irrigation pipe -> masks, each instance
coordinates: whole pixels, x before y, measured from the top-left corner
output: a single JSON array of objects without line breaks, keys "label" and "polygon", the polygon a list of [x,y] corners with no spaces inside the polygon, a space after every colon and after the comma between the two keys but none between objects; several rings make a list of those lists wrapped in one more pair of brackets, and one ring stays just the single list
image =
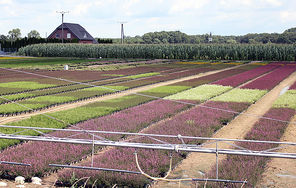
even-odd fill
[{"label": "irrigation pipe", "polygon": [[144,172],[143,171],[140,166],[138,160],[137,153],[137,149],[135,149],[135,153],[134,153],[137,166],[137,167],[143,176],[144,176],[155,181],[186,181],[193,180],[188,178],[184,179],[166,179],[170,173],[172,168],[172,153],[171,151],[170,158],[170,163],[169,170],[166,175],[165,177],[161,178],[153,177],[149,175]]},{"label": "irrigation pipe", "polygon": [[138,169],[142,175],[146,177],[155,181],[160,181],[173,182],[190,181],[211,181],[220,182],[237,183],[247,183],[247,181],[237,181],[233,180],[215,179],[198,179],[192,178],[174,179],[167,179],[171,171],[172,167],[172,155],[170,155],[170,164],[169,171],[168,171],[166,176],[162,178],[153,177],[144,172],[143,171],[140,166],[138,160],[137,153],[137,149],[135,149],[135,153],[134,153],[137,166]]},{"label": "irrigation pipe", "polygon": [[[289,145],[296,146],[296,143],[290,142],[267,141],[261,140],[253,140],[233,139],[218,138],[206,137],[199,137],[178,135],[170,135],[154,134],[136,133],[124,132],[104,131],[87,130],[67,129],[48,128],[38,127],[15,126],[8,125],[0,125],[0,127],[11,128],[31,129],[47,130],[54,131],[61,131],[78,132],[89,133],[96,134],[94,133],[108,134],[112,134],[131,135],[138,136],[155,137],[174,138],[191,139],[210,140],[216,141],[220,141],[239,142],[243,142],[258,143],[277,144],[285,144]],[[197,145],[186,145],[186,147],[200,147],[206,145],[213,144],[211,143],[207,144]]]}]

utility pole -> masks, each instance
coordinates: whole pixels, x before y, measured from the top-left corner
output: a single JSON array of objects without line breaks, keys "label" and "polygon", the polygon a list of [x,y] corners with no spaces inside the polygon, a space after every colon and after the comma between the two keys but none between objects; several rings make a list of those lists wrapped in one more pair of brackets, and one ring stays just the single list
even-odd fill
[{"label": "utility pole", "polygon": [[121,24],[121,44],[125,43],[124,42],[124,33],[123,24],[128,22],[117,22]]},{"label": "utility pole", "polygon": [[65,13],[69,13],[69,11],[66,12],[62,11],[58,12],[60,11],[56,11],[56,13],[61,13],[62,15],[62,44],[63,42],[63,35],[64,37],[63,32],[63,21],[64,15]]},{"label": "utility pole", "polygon": [[211,44],[212,40],[212,32],[210,32],[210,36],[209,36],[208,40]]}]

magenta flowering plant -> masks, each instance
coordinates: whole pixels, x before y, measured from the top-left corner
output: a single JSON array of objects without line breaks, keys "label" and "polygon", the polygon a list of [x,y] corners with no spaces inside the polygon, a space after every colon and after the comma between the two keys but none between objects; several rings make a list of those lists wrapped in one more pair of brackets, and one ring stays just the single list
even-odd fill
[{"label": "magenta flowering plant", "polygon": [[253,79],[259,76],[282,66],[278,65],[273,65],[269,64],[264,66],[263,66],[250,70],[246,72],[229,77],[226,78],[212,83],[210,84],[213,84],[225,86],[229,86],[236,87],[244,83],[249,80]]},{"label": "magenta flowering plant", "polygon": [[[265,157],[239,156],[233,155],[228,155],[226,159],[219,164],[219,178],[222,179],[238,180],[242,181],[246,180],[249,182],[244,187],[255,187],[258,180],[261,178],[269,158]],[[296,111],[292,109],[288,108],[271,108],[264,116],[272,119],[260,119],[247,134],[245,137],[246,140],[256,140],[275,141],[279,141],[285,131],[287,124],[286,122],[276,121],[274,119],[285,121],[290,121],[291,117],[295,115]],[[251,143],[243,142],[239,142],[235,144],[237,145],[251,150],[261,151],[276,147],[276,144]],[[241,187],[240,184],[231,185],[233,184],[215,183],[210,186],[221,187]],[[213,166],[211,171],[206,174],[210,178],[214,178],[216,174],[216,168]]]},{"label": "magenta flowering plant", "polygon": [[[216,131],[229,122],[237,113],[242,111],[248,107],[249,103],[217,102],[211,101],[206,103],[204,107],[196,107],[174,116],[167,120],[154,125],[147,128],[143,133],[158,134],[178,135],[178,134],[190,136],[202,136],[207,137],[212,135]],[[108,185],[115,184],[122,186],[131,186],[142,187],[147,183],[148,179],[140,175],[121,174],[99,171],[81,170],[65,169],[60,171],[59,172],[59,180],[68,182],[73,174],[74,173],[76,177],[83,177],[90,176],[92,181],[99,180],[102,185]],[[129,148],[110,148],[105,151],[95,156],[94,159],[96,167],[108,168],[138,171],[133,154],[134,149]],[[168,170],[169,164],[169,152],[158,150],[139,150],[139,159],[141,168],[150,175],[158,177],[163,175]],[[178,154],[174,152],[173,157],[173,165],[175,165],[187,155],[183,153]],[[171,143],[182,144],[182,143],[179,139],[167,138],[163,138],[162,141]],[[132,141],[150,143],[156,143],[156,141],[149,138],[140,138]],[[185,144],[199,144],[203,142],[202,140],[185,139]],[[88,161],[79,164],[83,166],[90,166],[90,162]],[[229,111],[221,111],[216,108],[221,108]],[[229,113],[231,111],[234,113]]]},{"label": "magenta flowering plant", "polygon": [[288,64],[279,68],[274,71],[259,78],[241,87],[243,89],[255,89],[266,90],[270,90],[275,87],[275,86],[286,78],[295,71],[296,71],[296,66],[293,66]]},{"label": "magenta flowering plant", "polygon": [[289,88],[289,90],[296,90],[296,80]]},{"label": "magenta flowering plant", "polygon": [[173,84],[170,85],[177,85],[188,86],[195,87],[200,85],[205,84],[221,79],[234,75],[247,71],[249,69],[230,69],[232,70],[227,70],[201,77],[180,82]]},{"label": "magenta flowering plant", "polygon": [[109,85],[111,86],[116,86],[120,85],[121,86],[125,86],[131,88],[137,87],[150,84],[166,81],[176,79],[183,77],[189,76],[203,72],[207,72],[212,70],[214,69],[208,68],[195,68],[197,69],[192,69],[183,71],[166,74],[159,75],[151,77],[136,80],[132,80],[128,82],[122,83],[117,83]]},{"label": "magenta flowering plant", "polygon": [[[29,142],[3,150],[0,155],[4,161],[16,161],[24,163],[32,164],[32,166],[28,167],[5,165],[1,166],[1,173],[5,172],[11,175],[21,175],[26,177],[39,176],[43,176],[54,169],[48,167],[49,163],[69,164],[82,159],[91,153],[92,148],[91,146],[57,143],[35,142]],[[99,118],[87,121],[76,125],[71,128],[75,129],[98,130],[109,131],[138,132],[150,124],[171,116],[191,106],[188,105],[165,100],[157,100],[152,102],[131,108],[109,115]],[[63,138],[70,137],[82,139],[92,139],[92,137],[88,134],[75,135],[75,133],[70,133],[61,131],[57,131],[49,134],[50,136]],[[104,136],[109,139],[116,140],[122,139],[122,135],[101,135],[99,136]]]}]

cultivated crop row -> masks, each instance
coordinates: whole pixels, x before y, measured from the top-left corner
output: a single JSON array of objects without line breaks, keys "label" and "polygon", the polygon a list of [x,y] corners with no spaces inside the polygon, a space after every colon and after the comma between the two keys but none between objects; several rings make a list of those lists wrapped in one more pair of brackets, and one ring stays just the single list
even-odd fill
[{"label": "cultivated crop row", "polygon": [[[166,63],[168,64],[150,65],[143,67],[136,67],[117,70],[103,71],[66,71],[62,70],[56,71],[48,71],[45,73],[38,73],[30,74],[33,70],[21,70],[21,72],[15,72],[11,70],[5,70],[10,73],[5,76],[0,76],[0,95],[4,95],[23,92],[28,92],[37,90],[42,89],[51,89],[55,87],[59,87],[66,86],[74,84],[65,80],[70,80],[74,82],[85,82],[90,83],[94,85],[103,85],[110,84],[118,82],[126,81],[143,77],[151,76],[159,74],[165,75],[169,73],[175,73],[201,67],[211,67],[214,69],[219,69],[229,67],[228,63],[219,67],[218,67],[209,63],[200,65],[193,65],[185,66],[181,69],[178,67],[181,65],[174,63]],[[22,79],[25,77],[27,79]],[[26,74],[25,72],[30,73]]]},{"label": "cultivated crop row", "polygon": [[[173,117],[169,120],[148,128],[143,133],[157,134],[182,135],[200,136],[207,137],[211,136],[214,132],[218,130],[240,112],[246,109],[246,108],[253,103],[244,102],[225,102],[215,101],[215,97],[213,100],[203,104],[204,107],[193,108],[185,112]],[[122,175],[116,175],[98,171],[89,171],[66,169],[59,172],[60,180],[69,182],[74,173],[76,177],[92,177],[92,181],[98,180],[102,185],[109,185],[120,182],[124,185],[131,186],[140,187],[147,183],[147,179],[138,175],[130,175],[126,174]],[[133,157],[133,153],[132,149],[119,149],[113,148],[95,157],[95,166],[99,166],[103,168],[116,168],[119,166],[126,170],[137,171],[137,168],[134,160],[129,159]],[[169,165],[169,160],[168,153],[164,151],[146,150],[140,150],[139,153],[140,157],[139,157],[141,168],[147,173],[153,176],[159,176],[167,170]],[[171,100],[187,100],[196,103],[212,98],[213,96],[221,94],[230,89],[230,87],[211,85],[204,85],[173,95],[167,98]],[[198,144],[202,142],[201,140],[185,140],[185,144]],[[162,139],[162,141],[181,144],[180,140],[168,139]],[[182,155],[178,155],[174,154],[175,159],[174,164],[175,164],[182,159]],[[153,140],[145,139],[139,141],[151,143],[154,142]],[[217,110],[218,109],[222,109],[234,112],[233,113]],[[90,162],[80,164],[84,166],[89,166]],[[262,95],[256,97],[255,101],[262,97]],[[105,163],[107,159],[109,162]]]},{"label": "cultivated crop row", "polygon": [[[154,100],[155,98],[134,95],[134,96],[123,97],[119,99],[115,99],[108,102],[99,102],[69,110],[57,112],[52,114],[55,118],[61,119],[66,122],[73,124],[93,118],[99,117],[106,114],[126,108],[141,104],[151,100]],[[223,71],[212,75],[205,76],[198,78],[185,81],[177,83],[167,86],[163,86],[145,91],[141,92],[141,94],[158,97],[163,97],[177,93],[205,83],[207,83],[236,74],[240,72],[248,71],[246,70],[258,67],[250,64],[241,69],[235,69]],[[41,115],[37,115],[25,120],[14,123],[14,125],[25,126],[32,125],[30,126],[45,127],[55,127],[64,128],[66,125],[52,119],[44,117]],[[1,148],[4,148],[20,141],[3,140]],[[0,132],[7,133],[8,130],[2,128]],[[17,130],[11,130],[8,133],[13,133],[17,132]],[[188,83],[186,82],[191,83],[186,86],[184,83]],[[38,134],[35,131],[33,134],[34,135]],[[200,79],[202,81],[197,81]],[[14,107],[17,108],[17,106]]]},{"label": "cultivated crop row", "polygon": [[[296,93],[295,87],[296,81],[289,90],[278,98],[273,105],[273,107],[263,116],[270,119],[260,119],[247,134],[244,139],[253,140],[279,141],[284,133],[288,123],[291,119],[296,113],[296,105],[295,107],[296,100],[295,96],[291,97]],[[242,181],[247,180],[249,183],[244,186],[249,187],[254,187],[258,181],[261,177],[267,164],[270,159],[265,157],[240,156],[228,155],[226,159],[219,164],[219,178],[226,179],[240,180]],[[240,142],[235,144],[237,145],[251,150],[261,151],[276,147],[278,145],[272,144],[261,144]],[[216,169],[213,166],[213,170],[206,175],[210,178],[215,177],[215,173]],[[221,184],[217,185],[217,183],[215,186],[223,187],[227,186],[236,187],[240,187],[240,185]]]},{"label": "cultivated crop row", "polygon": [[[218,119],[219,120],[214,120],[219,122],[221,123],[216,123],[210,122],[212,128],[207,129],[204,127],[202,128],[206,133],[211,134],[212,134],[212,132],[217,130],[226,122],[230,120],[226,117],[224,117],[222,120],[221,117],[225,115],[221,115],[220,115]],[[243,104],[237,106],[242,106],[240,107],[232,107],[232,110],[240,111],[246,108],[246,104],[241,103]],[[195,125],[195,120],[193,117],[191,120],[191,117],[189,121],[186,121],[188,125],[188,126]],[[126,116],[126,113],[124,113],[124,116],[120,116],[122,121],[124,121],[125,117],[124,119],[125,116],[127,120],[131,119],[130,116]],[[101,120],[99,124],[100,124],[100,128],[103,124],[109,125],[107,120]],[[213,113],[218,114],[220,113],[215,112],[211,112],[203,112],[206,113],[211,113],[208,115],[203,117],[207,117],[209,118]],[[194,111],[196,112],[192,112],[192,115],[199,114],[198,111]],[[155,107],[153,108],[147,108],[154,112],[156,108]],[[186,132],[179,132],[182,133],[183,135],[187,135],[190,133]],[[191,90],[195,93],[192,93],[194,97],[198,95],[195,95],[196,90]],[[168,128],[165,129],[161,128],[160,127],[159,131],[167,130]],[[226,106],[223,106],[223,104],[219,104],[221,105],[220,108],[226,108]],[[117,119],[118,118],[108,118],[112,120]],[[190,131],[190,129],[182,129],[183,131],[185,130]],[[209,93],[216,89],[215,87],[212,91],[208,91]],[[131,109],[131,113],[136,111]],[[142,116],[138,118],[148,117],[146,116]],[[141,122],[139,119],[135,122]],[[198,100],[196,101],[195,99],[194,103],[198,102]],[[201,119],[201,120],[203,119],[199,117],[196,119]],[[200,122],[196,120],[198,125]],[[105,126],[107,129],[111,127]],[[215,105],[213,106],[220,107],[218,106],[220,105]],[[114,124],[115,125],[120,122],[118,122]],[[176,123],[176,125],[173,126],[177,126],[178,123]],[[239,110],[235,108],[239,108],[240,110]],[[163,169],[161,172],[165,169],[163,167]],[[171,87],[175,87],[177,86],[173,86]],[[196,132],[200,132],[202,131],[198,131]],[[164,91],[168,92],[167,90]],[[138,181],[134,182],[137,183]],[[233,115],[234,114],[230,115],[233,116]],[[114,125],[112,123],[110,124]],[[164,161],[163,164],[165,164]],[[216,102],[211,102],[214,103]],[[222,90],[221,92],[223,92]],[[164,109],[163,111],[165,111]],[[118,114],[120,114],[119,112]],[[169,124],[171,124],[170,122]],[[117,127],[116,129],[118,129]],[[179,131],[181,131],[180,129]],[[166,164],[168,164],[167,162]],[[106,183],[105,181],[104,183]],[[202,91],[202,88],[201,89]],[[62,118],[62,115],[61,116]],[[97,124],[96,125],[97,127]],[[194,126],[193,127],[194,129]],[[157,159],[157,156],[156,157]]]},{"label": "cultivated crop row", "polygon": [[[184,71],[173,73],[166,74],[162,75],[158,75],[151,77],[139,79],[132,81],[115,84],[108,85],[104,87],[100,87],[88,88],[68,93],[63,93],[45,96],[41,96],[31,99],[24,100],[19,102],[23,107],[13,103],[1,105],[0,114],[4,115],[25,112],[29,112],[35,110],[46,108],[54,106],[58,104],[63,104],[80,100],[83,100],[108,94],[123,90],[129,89],[141,86],[170,80],[175,79],[182,77],[200,73],[212,70],[214,70],[210,68],[195,68],[197,69],[192,69]],[[133,80],[133,77],[129,78]]]},{"label": "cultivated crop row", "polygon": [[296,60],[296,50],[295,45],[277,44],[264,45],[262,44],[214,44],[216,45],[208,44],[182,44],[174,45],[170,44],[152,45],[108,45],[104,44],[96,45],[74,44],[37,44],[24,47],[19,49],[19,55],[50,57],[79,57],[100,58],[98,57],[107,58],[128,58],[171,59],[195,59],[200,60],[200,59],[223,60],[259,60],[292,61]]},{"label": "cultivated crop row", "polygon": [[282,66],[280,65],[275,65],[271,63],[256,69],[251,70],[241,74],[226,78],[212,83],[212,84],[216,84],[224,86],[229,86],[236,87],[247,81],[257,77],[275,69],[276,69]]},{"label": "cultivated crop row", "polygon": [[[167,134],[173,134],[192,135],[192,132],[206,134],[212,134],[232,118],[237,113],[229,114],[224,114],[220,111],[208,108],[203,108],[193,108],[197,111],[189,111],[173,118],[169,123],[164,123],[148,129],[154,133]],[[168,163],[164,158],[166,158],[165,153],[152,151],[146,150],[148,151],[139,151],[140,156],[140,163],[147,172],[156,175],[163,173],[167,169]],[[117,175],[104,175],[105,178],[101,178],[99,183],[105,184],[122,181],[125,182],[129,185],[138,185],[148,181],[132,175],[121,176]],[[136,166],[130,166],[130,163],[126,163],[128,158],[130,161],[130,151],[123,151],[126,149],[120,149],[123,153],[116,155],[117,151],[111,150],[104,153],[109,154],[107,158],[103,156],[102,158],[110,160],[114,158],[121,164],[114,163],[117,167],[124,167],[133,169]],[[231,110],[237,112],[244,110],[250,104],[246,103],[236,103],[214,102],[212,101],[205,104],[208,107],[212,107]],[[174,164],[183,157],[174,154],[175,161]],[[62,117],[70,111],[62,114],[56,114],[57,117]],[[193,103],[199,102],[199,98],[195,99],[191,99]],[[71,171],[64,176],[73,176],[73,172]],[[119,117],[130,119],[130,116],[123,115]],[[191,90],[194,91],[193,96],[199,96],[194,93],[201,93],[196,90]],[[108,103],[109,108],[109,112],[115,111],[111,108],[110,103]],[[65,121],[74,121],[70,114],[70,117]],[[101,121],[101,127],[106,121]],[[151,109],[153,111],[159,107],[155,107]],[[169,86],[166,88],[172,87],[177,88],[177,86]],[[157,93],[157,90],[153,90],[152,93]],[[192,143],[192,140],[188,140],[187,143]],[[85,172],[84,175],[88,175],[86,171],[80,171]],[[114,125],[116,125],[120,122],[115,122]],[[209,93],[216,89],[215,87],[212,91],[208,91]],[[164,90],[164,92],[169,92],[168,90]],[[102,108],[101,108],[102,111],[107,110]],[[108,118],[112,120],[117,118]],[[187,125],[188,128],[182,128]],[[195,84],[199,82],[191,82]],[[223,89],[220,93],[224,93]],[[134,113],[133,109],[130,113]],[[150,155],[150,159],[146,157]],[[113,106],[119,105],[117,103]],[[24,125],[29,122],[23,123]],[[70,181],[65,178],[64,180]],[[97,111],[100,108],[96,108]],[[145,160],[148,163],[144,163]],[[75,172],[75,175],[79,176]],[[183,100],[179,98],[178,100]],[[139,118],[144,118],[144,116]],[[143,152],[142,155],[140,153]],[[101,177],[101,175],[97,176]]]},{"label": "cultivated crop row", "polygon": [[[174,69],[178,70],[179,65],[172,63],[168,63],[172,65],[169,66],[165,64],[155,65],[148,65],[144,67],[134,67],[123,69],[118,70],[100,71],[67,71],[63,70],[55,71],[36,71],[32,72],[32,70],[28,69],[17,70],[15,71],[8,69],[0,69],[1,70],[6,72],[6,74],[0,76],[0,86],[1,88],[0,95],[7,94],[28,91],[39,89],[55,87],[60,86],[72,84],[62,80],[52,79],[52,77],[74,81],[79,82],[88,82],[121,77],[141,74],[169,70],[175,73]],[[206,65],[195,65],[195,67],[210,66],[210,64]],[[194,67],[188,67],[188,66],[183,69],[191,69]],[[33,74],[27,74],[24,72],[31,73]],[[43,74],[43,77],[38,76]],[[22,72],[16,72],[20,70]],[[51,78],[45,78],[49,76]]]},{"label": "cultivated crop row", "polygon": [[241,87],[242,89],[246,88],[247,89],[253,89],[266,90],[270,90],[275,86],[275,82],[277,84],[279,83],[285,78],[291,74],[295,71],[296,71],[296,66],[292,64],[288,64],[281,67],[274,71],[270,74],[268,74],[259,78],[255,81],[245,85]]}]

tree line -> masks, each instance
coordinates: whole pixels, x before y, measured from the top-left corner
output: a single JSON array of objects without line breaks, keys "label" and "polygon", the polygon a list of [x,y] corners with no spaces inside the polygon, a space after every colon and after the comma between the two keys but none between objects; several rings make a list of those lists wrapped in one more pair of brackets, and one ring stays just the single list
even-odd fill
[{"label": "tree line", "polygon": [[[282,34],[274,33],[262,33],[248,34],[240,36],[226,36],[206,34],[196,35],[188,35],[179,31],[171,31],[151,32],[147,33],[142,36],[138,35],[134,37],[126,36],[123,43],[132,44],[181,44],[179,43],[186,44],[205,44],[209,43],[218,44],[265,44],[269,43],[280,44],[296,44],[296,28],[286,29]],[[117,44],[121,43],[121,39],[114,39],[113,42]],[[209,38],[212,38],[210,42]]]},{"label": "tree line", "polygon": [[[180,31],[171,31],[151,32],[147,33],[142,36],[136,35],[135,37],[125,36],[124,43],[129,44],[206,44],[210,43],[217,44],[266,44],[270,43],[277,44],[296,44],[296,27],[285,30],[282,34],[276,33],[260,33],[248,34],[240,36],[225,36],[208,34],[194,35],[188,35]],[[39,32],[33,30],[28,33],[28,37],[21,38],[21,33],[19,28],[9,31],[7,36],[3,35],[0,35],[0,40],[1,48],[14,48],[18,49],[21,47],[32,44],[47,43],[60,43],[63,42],[59,39],[49,39],[41,38]],[[112,39],[96,38],[99,43],[108,43],[121,44],[121,38],[116,39]],[[79,43],[78,39],[64,39],[64,43]]]},{"label": "tree line", "polygon": [[[26,37],[22,38],[21,36],[21,32],[19,28],[15,29],[11,29],[13,30],[9,31],[7,36],[2,34],[1,36],[0,34],[0,40],[1,48],[0,50],[4,48],[14,48],[18,50],[20,48],[29,45],[33,44],[48,43],[62,43],[62,41],[63,40],[54,38],[55,39],[49,38],[51,39],[42,38],[41,39],[40,34],[38,31],[34,30],[30,31],[27,36],[29,37]],[[97,38],[96,40],[100,43],[111,43],[113,42],[112,39],[103,39]],[[68,39],[64,39],[63,42],[66,43],[79,43],[79,40],[77,39],[71,39],[73,40]]]}]

